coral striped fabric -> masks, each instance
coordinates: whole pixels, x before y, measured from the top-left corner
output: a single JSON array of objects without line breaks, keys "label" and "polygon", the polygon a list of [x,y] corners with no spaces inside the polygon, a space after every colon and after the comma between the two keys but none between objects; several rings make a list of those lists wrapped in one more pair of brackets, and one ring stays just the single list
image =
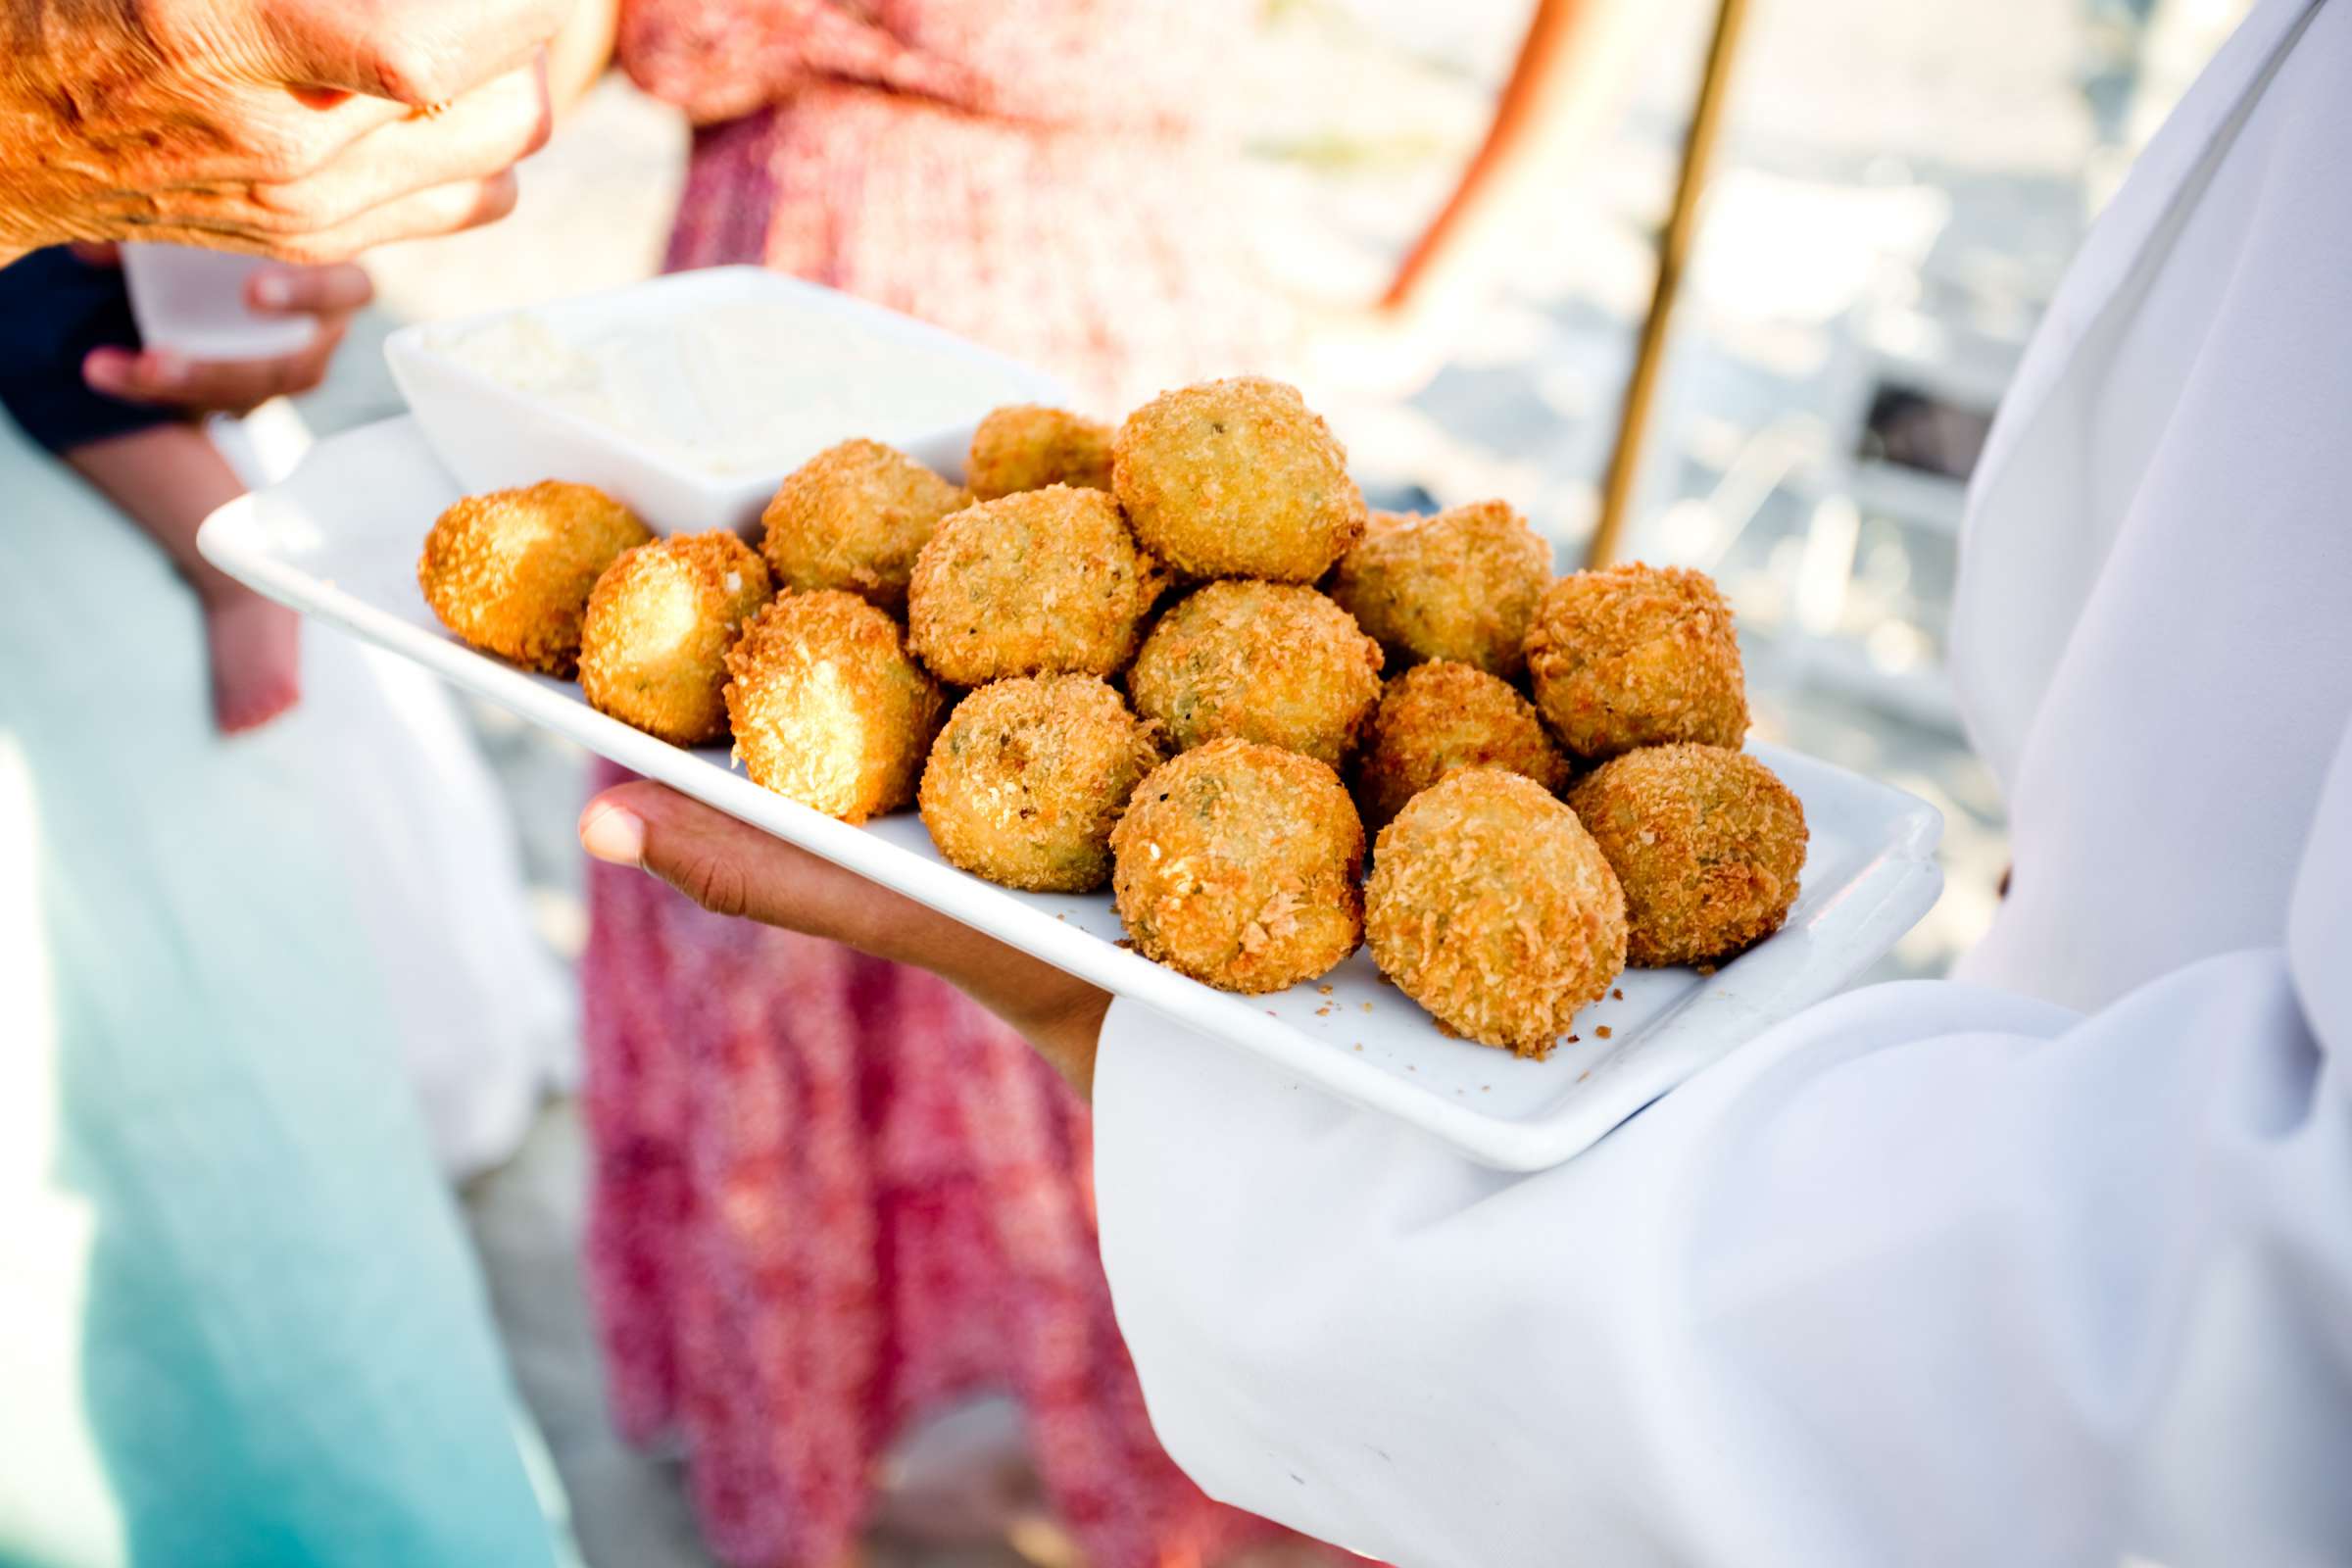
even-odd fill
[{"label": "coral striped fabric", "polygon": [[1216,114],[1218,65],[1247,44],[1254,7],[1243,0],[880,0],[862,8],[806,0],[642,0],[623,11],[622,59],[641,84],[688,108],[701,125],[669,257],[674,269],[755,260],[909,313],[1024,358],[1069,379],[1096,413],[1112,415],[1170,384],[1263,368],[1288,323],[1250,272],[1247,230],[1250,192]]}]

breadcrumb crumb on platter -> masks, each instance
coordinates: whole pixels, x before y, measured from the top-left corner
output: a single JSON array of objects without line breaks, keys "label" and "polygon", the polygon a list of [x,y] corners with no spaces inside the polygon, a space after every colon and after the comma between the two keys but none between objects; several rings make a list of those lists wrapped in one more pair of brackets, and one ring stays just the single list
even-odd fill
[{"label": "breadcrumb crumb on platter", "polygon": [[[1116,992],[1128,1001],[1260,1057],[1286,1082],[1338,1096],[1408,1124],[1492,1166],[1532,1170],[1571,1157],[1642,1105],[1795,1009],[1849,983],[1925,910],[1938,884],[1931,856],[1938,825],[1932,810],[1898,792],[1798,755],[1753,747],[1801,802],[1810,835],[1799,891],[1778,934],[1723,961],[1711,977],[1689,967],[1627,971],[1580,1008],[1544,1062],[1444,1036],[1428,1013],[1380,976],[1366,951],[1283,990],[1248,997],[1209,989],[1134,952],[1108,894],[1015,893],[957,870],[941,857],[913,808],[887,809],[880,800],[912,793],[907,774],[858,752],[846,796],[877,812],[858,827],[757,786],[721,743],[690,750],[668,745],[591,709],[577,687],[470,648],[439,624],[418,587],[416,568],[424,526],[460,497],[410,420],[350,431],[320,444],[292,480],[223,510],[203,540],[214,561],[265,593],[392,651],[533,722]],[[894,670],[885,639],[858,631],[855,644]],[[834,604],[844,629],[870,623],[848,605]],[[930,723],[916,695],[907,707],[911,728]]]}]

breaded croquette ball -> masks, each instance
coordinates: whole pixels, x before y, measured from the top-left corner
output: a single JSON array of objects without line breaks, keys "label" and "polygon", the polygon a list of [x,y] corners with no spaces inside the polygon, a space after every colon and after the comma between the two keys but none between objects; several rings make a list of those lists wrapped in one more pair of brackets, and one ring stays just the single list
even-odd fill
[{"label": "breaded croquette ball", "polygon": [[981,688],[959,702],[932,748],[918,793],[922,817],[938,850],[953,864],[1002,885],[1030,891],[1075,893],[1096,891],[1111,876],[1109,837],[1138,782],[1163,760],[1157,727],[1136,717],[1113,688],[1094,675],[1008,678]]},{"label": "breaded croquette ball", "polygon": [[1627,900],[1630,960],[1642,966],[1711,962],[1730,956],[1779,930],[1797,892],[1809,835],[1801,804],[1766,764],[1741,752],[1713,746],[1677,744],[1633,751],[1600,766],[1573,787],[1566,798],[1616,870]]},{"label": "breaded croquette ball", "polygon": [[871,440],[852,439],[824,451],[788,475],[765,510],[762,552],[782,587],[799,590],[844,589],[896,613],[905,607],[911,566],[942,517],[970,504],[970,494],[892,447]]},{"label": "breaded croquette ball", "polygon": [[1302,753],[1336,768],[1346,759],[1380,696],[1381,650],[1337,604],[1305,585],[1230,580],[1207,583],[1168,611],[1147,638],[1128,679],[1138,711],[1164,724],[1179,751],[1229,735]]},{"label": "breaded croquette ball", "polygon": [[1379,969],[1454,1035],[1541,1059],[1568,1027],[1577,1008],[1605,995],[1626,961],[1627,927],[1624,896],[1605,858],[1572,811],[1538,782],[1491,767],[1458,771],[1412,799],[1378,837],[1366,898],[1366,939]]},{"label": "breaded croquette ball", "polygon": [[1536,702],[1556,738],[1573,757],[1594,761],[1644,746],[1684,741],[1738,747],[1749,723],[1732,610],[1708,575],[1695,570],[1630,564],[1562,577],[1545,591],[1525,646]]},{"label": "breaded croquette ball", "polygon": [[1369,832],[1387,825],[1410,799],[1461,767],[1494,766],[1528,777],[1549,791],[1557,792],[1568,776],[1568,762],[1547,735],[1533,705],[1502,679],[1460,662],[1434,662],[1418,664],[1388,682],[1367,731],[1355,771],[1356,795]]},{"label": "breaded croquette ball", "polygon": [[442,514],[428,533],[416,571],[422,595],[444,625],[467,643],[544,673],[568,678],[577,666],[583,617],[596,581],[621,553],[654,537],[625,506],[593,486],[549,479],[534,485],[464,498]]},{"label": "breaded croquette ball", "polygon": [[1425,518],[1406,518],[1371,531],[1340,562],[1330,592],[1385,649],[1394,669],[1426,660],[1450,660],[1508,678],[1524,667],[1523,644],[1538,604],[1553,575],[1551,547],[1506,503],[1492,501],[1457,507]]},{"label": "breaded croquette ball", "polygon": [[851,823],[896,808],[910,800],[939,720],[942,699],[937,686],[905,651],[896,621],[856,595],[831,590],[780,596],[755,615],[725,659],[731,679],[723,690],[738,758],[755,783]]},{"label": "breaded croquette ball", "polygon": [[1272,992],[1325,974],[1352,953],[1360,941],[1363,833],[1352,803],[1331,768],[1297,753],[1229,738],[1199,747],[1154,769],[1139,786],[1112,836],[1115,905],[1138,952],[1213,987],[1245,993]]},{"label": "breaded croquette ball", "polygon": [[726,732],[725,657],[747,618],[773,595],[772,581],[761,558],[731,531],[717,530],[663,538],[623,553],[598,580],[588,604],[581,636],[579,675],[584,697],[599,710],[676,745],[693,746],[714,741]]},{"label": "breaded croquette ball", "polygon": [[1246,377],[1205,383],[1162,394],[1130,415],[1114,437],[1114,487],[1142,544],[1179,571],[1200,577],[1255,577],[1278,581],[1314,582],[1364,533],[1367,508],[1347,469],[1345,450],[1292,386],[1261,378]]},{"label": "breaded croquette ball", "polygon": [[1111,488],[1111,426],[1065,411],[1034,405],[1016,405],[996,409],[978,423],[970,445],[966,480],[975,499],[985,500],[1057,484],[1107,491]]},{"label": "breaded croquette ball", "polygon": [[910,644],[940,678],[962,685],[1036,673],[1086,673],[1107,676],[1123,668],[1134,655],[1144,618],[1165,584],[1157,563],[1137,546],[1115,502],[1103,492],[1057,485],[978,504],[946,517],[915,564],[909,602]]}]

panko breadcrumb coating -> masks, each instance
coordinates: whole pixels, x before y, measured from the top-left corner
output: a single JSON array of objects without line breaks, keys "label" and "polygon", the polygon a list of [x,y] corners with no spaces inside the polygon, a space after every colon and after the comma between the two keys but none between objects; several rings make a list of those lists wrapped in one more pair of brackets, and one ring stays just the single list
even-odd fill
[{"label": "panko breadcrumb coating", "polygon": [[[1431,514],[1372,509],[1367,512],[1366,527],[1356,547],[1350,547],[1349,555],[1365,541],[1380,534],[1426,520]],[[1344,554],[1330,570],[1316,582],[1319,588],[1329,594],[1337,582],[1348,557]]]},{"label": "panko breadcrumb coating", "polygon": [[1426,660],[1451,660],[1508,678],[1524,667],[1523,644],[1539,601],[1553,578],[1551,547],[1506,503],[1491,501],[1454,508],[1425,518],[1407,518],[1370,532],[1339,563],[1330,592],[1385,649],[1394,669]]},{"label": "panko breadcrumb coating", "polygon": [[583,617],[596,581],[622,552],[649,541],[654,535],[624,505],[592,486],[549,479],[530,486],[464,498],[444,512],[429,530],[416,571],[423,597],[446,627],[469,644],[547,674],[569,677],[577,665]]},{"label": "panko breadcrumb coating", "polygon": [[1568,776],[1568,762],[1547,735],[1533,705],[1502,679],[1460,662],[1433,662],[1416,665],[1388,682],[1370,724],[1355,770],[1356,792],[1368,831],[1387,825],[1410,799],[1460,767],[1494,766],[1528,777],[1550,792],[1558,792]]},{"label": "panko breadcrumb coating", "polygon": [[1364,837],[1353,806],[1333,770],[1297,753],[1229,738],[1188,752],[1145,777],[1113,834],[1115,906],[1139,953],[1212,986],[1244,993],[1271,992],[1323,975],[1352,953],[1360,941],[1362,906],[1358,883]]},{"label": "panko breadcrumb coating", "polygon": [[1114,674],[1133,658],[1144,619],[1165,583],[1157,563],[1138,547],[1114,500],[1102,492],[1057,485],[981,503],[946,517],[916,562],[909,601],[909,637],[914,651],[940,678],[962,685],[1036,673]]},{"label": "panko breadcrumb coating", "polygon": [[1303,585],[1228,579],[1204,585],[1168,611],[1150,633],[1128,678],[1137,710],[1163,723],[1180,751],[1227,735],[1298,751],[1336,768],[1346,758],[1380,697],[1381,651],[1345,611],[1314,589]]},{"label": "panko breadcrumb coating", "polygon": [[1255,577],[1278,581],[1314,582],[1364,533],[1367,508],[1347,469],[1345,450],[1293,387],[1269,379],[1246,377],[1204,383],[1162,394],[1128,416],[1114,438],[1114,487],[1143,544],[1179,571],[1200,577]]},{"label": "panko breadcrumb coating", "polygon": [[973,433],[965,479],[974,497],[983,501],[1056,484],[1106,491],[1111,490],[1111,427],[1105,423],[1064,411],[1031,404],[998,408],[982,419]]},{"label": "panko breadcrumb coating", "polygon": [[667,537],[624,552],[598,580],[587,607],[581,637],[579,675],[584,697],[597,710],[678,746],[696,746],[715,740],[727,732],[723,688],[727,678],[725,657],[747,618],[773,595],[772,580],[760,555],[729,530]]},{"label": "panko breadcrumb coating", "polygon": [[1456,772],[1414,798],[1378,837],[1366,899],[1366,939],[1379,968],[1449,1032],[1538,1059],[1547,1055],[1579,1007],[1605,995],[1626,961],[1627,928],[1624,897],[1608,862],[1573,811],[1534,781],[1497,768]]},{"label": "panko breadcrumb coating", "polygon": [[905,607],[911,566],[941,518],[970,504],[971,494],[891,447],[873,440],[852,439],[820,453],[787,476],[765,510],[762,552],[781,586],[798,590],[844,589],[896,613]]},{"label": "panko breadcrumb coating", "polygon": [[1525,645],[1536,702],[1562,746],[1576,758],[1595,761],[1644,746],[1684,741],[1738,747],[1749,720],[1732,610],[1710,577],[1696,570],[1630,564],[1562,577],[1544,596]]},{"label": "panko breadcrumb coating", "polygon": [[1712,962],[1738,953],[1781,928],[1797,891],[1809,835],[1800,802],[1766,764],[1741,752],[1713,746],[1678,744],[1634,751],[1606,763],[1577,783],[1566,798],[1616,870],[1627,900],[1630,961],[1642,966]]},{"label": "panko breadcrumb coating", "polygon": [[725,659],[731,679],[723,690],[738,758],[755,783],[852,823],[908,802],[938,725],[942,700],[937,686],[905,651],[896,621],[863,600],[846,592],[830,590],[779,597],[755,615]]},{"label": "panko breadcrumb coating", "polygon": [[1110,835],[1138,782],[1164,759],[1157,726],[1135,717],[1115,690],[1096,676],[1065,675],[1007,679],[981,688],[959,702],[932,748],[918,793],[922,816],[936,847],[952,864],[1002,885],[1031,891],[1076,893],[1096,891],[1111,876]]}]

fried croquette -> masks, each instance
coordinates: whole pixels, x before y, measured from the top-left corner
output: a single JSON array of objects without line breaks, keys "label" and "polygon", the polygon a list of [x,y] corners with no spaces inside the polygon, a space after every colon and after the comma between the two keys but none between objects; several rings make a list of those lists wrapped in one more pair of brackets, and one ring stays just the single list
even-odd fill
[{"label": "fried croquette", "polygon": [[1111,426],[1065,411],[1034,405],[1016,405],[997,409],[981,419],[971,439],[966,479],[974,498],[983,501],[1056,484],[1106,491],[1111,489]]},{"label": "fried croquette", "polygon": [[579,678],[586,701],[601,711],[675,745],[692,746],[712,742],[726,733],[725,657],[747,618],[773,595],[772,579],[760,556],[730,530],[663,538],[623,553],[598,580],[589,600],[581,634]]},{"label": "fried croquette", "polygon": [[1114,437],[1114,488],[1143,545],[1179,571],[1200,577],[1251,577],[1302,583],[1318,580],[1364,532],[1368,514],[1359,490],[1347,471],[1345,450],[1293,387],[1264,378],[1247,377],[1199,384],[1163,394],[1129,415]]},{"label": "fried croquette", "polygon": [[1532,779],[1498,769],[1460,770],[1414,798],[1379,835],[1366,893],[1366,940],[1379,969],[1453,1034],[1539,1059],[1546,1055],[1579,1007],[1605,995],[1626,961],[1627,926],[1624,896],[1605,858],[1572,810]]},{"label": "fried croquette", "polygon": [[1213,987],[1245,993],[1273,992],[1328,972],[1354,951],[1361,938],[1363,833],[1353,804],[1330,767],[1294,752],[1226,737],[1191,751],[1156,768],[1141,782],[1113,834],[1115,906],[1138,952]]},{"label": "fried croquette", "polygon": [[1376,831],[1394,818],[1409,800],[1459,767],[1494,766],[1525,776],[1555,793],[1567,781],[1568,763],[1544,730],[1535,707],[1502,679],[1460,662],[1432,662],[1416,665],[1389,681],[1367,730],[1355,772],[1356,794],[1368,831]]},{"label": "fried croquette", "polygon": [[911,565],[941,519],[970,504],[971,494],[891,447],[872,440],[851,439],[822,452],[787,476],[765,510],[762,553],[781,586],[802,591],[836,589],[848,590],[896,614],[905,608]]},{"label": "fried croquette", "polygon": [[418,587],[441,622],[468,644],[547,674],[569,678],[577,666],[585,609],[597,580],[620,554],[653,538],[651,531],[622,504],[593,486],[548,479],[534,485],[464,498],[444,512],[429,530],[417,567]]},{"label": "fried croquette", "polygon": [[1574,786],[1566,798],[1616,871],[1627,901],[1630,961],[1641,966],[1713,962],[1740,952],[1780,929],[1797,892],[1809,835],[1801,804],[1766,764],[1741,752],[1713,746],[1674,744],[1630,752],[1600,766]]},{"label": "fried croquette", "polygon": [[1140,712],[1164,724],[1179,751],[1227,735],[1303,753],[1335,768],[1346,759],[1380,696],[1381,650],[1343,609],[1309,586],[1227,579],[1205,585],[1167,611],[1148,637],[1129,675],[1129,690]]},{"label": "fried croquette", "polygon": [[910,645],[941,679],[963,685],[1038,673],[1114,674],[1133,658],[1144,619],[1165,583],[1157,562],[1138,547],[1113,498],[1102,492],[1058,485],[977,504],[945,518],[915,564],[909,601]]},{"label": "fried croquette", "polygon": [[936,847],[952,864],[1002,885],[1030,891],[1079,893],[1100,889],[1111,876],[1109,837],[1138,782],[1164,759],[1157,725],[1137,718],[1112,687],[1094,675],[1012,678],[982,687],[958,704],[934,744],[918,790],[921,814]]},{"label": "fried croquette", "polygon": [[1330,592],[1382,646],[1396,669],[1425,660],[1450,660],[1507,678],[1524,667],[1524,641],[1538,603],[1551,580],[1551,547],[1505,502],[1489,501],[1451,509],[1428,517],[1405,517],[1371,531],[1339,563]]},{"label": "fried croquette", "polygon": [[1563,748],[1580,760],[1598,760],[1644,746],[1684,741],[1737,748],[1745,734],[1748,716],[1733,612],[1710,577],[1696,570],[1630,564],[1562,577],[1544,593],[1525,644],[1536,703]]},{"label": "fried croquette", "polygon": [[897,808],[909,800],[937,727],[943,699],[937,685],[906,653],[896,622],[864,600],[841,590],[780,596],[752,618],[726,657],[725,704],[735,737],[735,754],[752,779],[763,787],[849,822]]}]

